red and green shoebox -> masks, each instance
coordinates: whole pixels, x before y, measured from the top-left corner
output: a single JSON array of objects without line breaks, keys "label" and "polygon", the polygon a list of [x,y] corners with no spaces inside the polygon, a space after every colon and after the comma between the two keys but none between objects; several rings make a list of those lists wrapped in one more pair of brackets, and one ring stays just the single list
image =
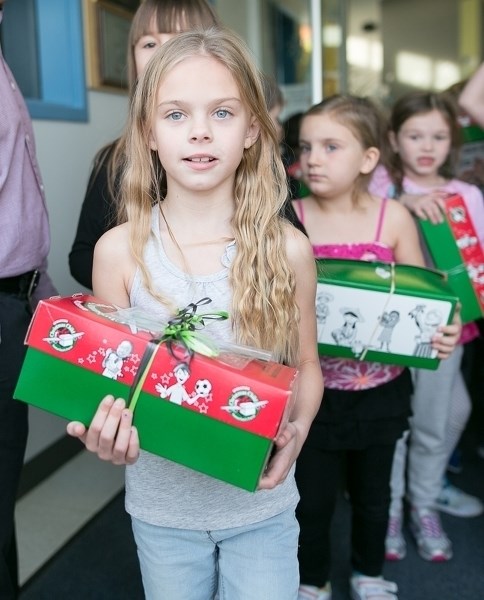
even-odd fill
[{"label": "red and green shoebox", "polygon": [[461,319],[465,323],[479,319],[484,315],[484,251],[463,199],[460,195],[454,194],[448,196],[445,200],[445,220],[438,224],[433,224],[429,221],[420,220],[419,224],[424,238],[436,267],[446,273],[451,287],[459,298],[461,305]]},{"label": "red and green shoebox", "polygon": [[408,265],[329,258],[317,260],[318,276],[316,303],[319,354],[323,356],[334,356],[358,360],[431,369],[436,369],[440,362],[431,346],[431,339],[439,325],[448,324],[452,319],[457,299],[448,284],[444,274],[438,271]]},{"label": "red and green shoebox", "polygon": [[56,297],[40,302],[34,314],[26,340],[28,348],[15,393],[15,398],[66,418],[89,424],[103,396],[109,394],[127,399],[135,397],[134,423],[139,430],[141,448],[249,491],[254,491],[269,459],[275,438],[289,417],[297,374],[295,369],[270,361],[252,357],[249,350],[238,347],[223,350],[213,359],[196,352],[190,360],[177,358],[180,348],[172,353],[166,343],[154,343],[153,321],[132,309],[119,310],[91,296],[78,294],[72,297]]}]

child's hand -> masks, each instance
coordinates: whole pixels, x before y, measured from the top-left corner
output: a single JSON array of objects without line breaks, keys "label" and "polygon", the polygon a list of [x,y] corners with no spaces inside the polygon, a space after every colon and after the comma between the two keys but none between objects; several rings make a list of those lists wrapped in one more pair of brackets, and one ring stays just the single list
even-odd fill
[{"label": "child's hand", "polygon": [[444,219],[445,203],[445,198],[448,194],[442,191],[435,190],[427,194],[420,195],[404,194],[400,197],[400,201],[414,214],[419,218],[425,220],[429,220],[434,224],[442,223]]},{"label": "child's hand", "polygon": [[132,426],[133,413],[125,407],[125,401],[121,399],[115,400],[113,396],[108,395],[101,402],[88,429],[82,423],[73,421],[67,424],[67,434],[80,439],[89,451],[96,453],[103,460],[110,461],[115,465],[128,464],[133,464],[139,456],[139,441],[136,428]]},{"label": "child's hand", "polygon": [[445,359],[449,357],[455,348],[460,338],[462,330],[462,324],[460,316],[460,307],[454,312],[454,316],[451,324],[439,327],[437,332],[432,339],[432,347],[438,350],[438,359]]},{"label": "child's hand", "polygon": [[265,472],[261,478],[259,484],[258,489],[272,489],[284,481],[288,474],[300,451],[300,447],[298,430],[294,422],[289,422],[285,429],[279,434],[275,441],[275,451],[269,462]]}]

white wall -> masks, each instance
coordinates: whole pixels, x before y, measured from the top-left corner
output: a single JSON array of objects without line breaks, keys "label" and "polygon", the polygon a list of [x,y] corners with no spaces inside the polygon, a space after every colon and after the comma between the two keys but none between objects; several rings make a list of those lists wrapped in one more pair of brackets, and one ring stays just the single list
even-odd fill
[{"label": "white wall", "polygon": [[386,0],[382,4],[382,38],[384,50],[384,82],[388,84],[390,101],[414,89],[422,89],[441,90],[460,80],[459,65],[459,2],[454,0]]},{"label": "white wall", "polygon": [[78,123],[61,121],[41,120],[34,121],[38,160],[44,182],[50,219],[52,244],[49,259],[49,272],[60,293],[64,295],[79,291],[80,287],[70,275],[68,267],[68,254],[72,244],[93,158],[96,152],[106,143],[116,138],[123,129],[127,112],[127,99],[125,95],[109,94],[90,91],[88,95],[88,103],[89,119],[87,123]]}]

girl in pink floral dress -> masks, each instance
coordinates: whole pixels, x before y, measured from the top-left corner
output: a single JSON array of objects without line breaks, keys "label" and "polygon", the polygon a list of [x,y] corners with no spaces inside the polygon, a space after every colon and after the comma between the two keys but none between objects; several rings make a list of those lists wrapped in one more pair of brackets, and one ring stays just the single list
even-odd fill
[{"label": "girl in pink floral dress", "polygon": [[[297,463],[296,476],[301,498],[297,513],[301,529],[299,555],[301,580],[299,600],[330,600],[330,527],[340,485],[340,477],[345,461],[347,470],[346,486],[352,507],[352,560],[351,594],[354,599],[394,600],[397,596],[397,584],[382,579],[382,573],[390,496],[389,482],[395,443],[408,426],[412,386],[408,368],[333,357],[323,357],[320,361],[326,383],[323,401]],[[367,186],[372,172],[378,163],[383,136],[381,115],[368,100],[350,96],[334,96],[311,108],[303,118],[300,131],[301,164],[304,180],[312,193],[303,200],[294,200],[294,206],[307,231],[316,258],[347,258],[424,265],[416,228],[409,212],[396,201],[370,195]],[[456,344],[460,326],[455,324],[440,328],[432,343],[441,358],[446,358]]]}]

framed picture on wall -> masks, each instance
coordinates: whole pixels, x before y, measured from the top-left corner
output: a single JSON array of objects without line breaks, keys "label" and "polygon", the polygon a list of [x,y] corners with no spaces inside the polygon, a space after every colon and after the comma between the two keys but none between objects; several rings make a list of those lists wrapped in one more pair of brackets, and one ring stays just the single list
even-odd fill
[{"label": "framed picture on wall", "polygon": [[139,0],[84,0],[86,61],[87,65],[88,85],[91,89],[123,92],[127,90],[128,85],[126,60],[129,31],[134,12],[139,4]]}]

